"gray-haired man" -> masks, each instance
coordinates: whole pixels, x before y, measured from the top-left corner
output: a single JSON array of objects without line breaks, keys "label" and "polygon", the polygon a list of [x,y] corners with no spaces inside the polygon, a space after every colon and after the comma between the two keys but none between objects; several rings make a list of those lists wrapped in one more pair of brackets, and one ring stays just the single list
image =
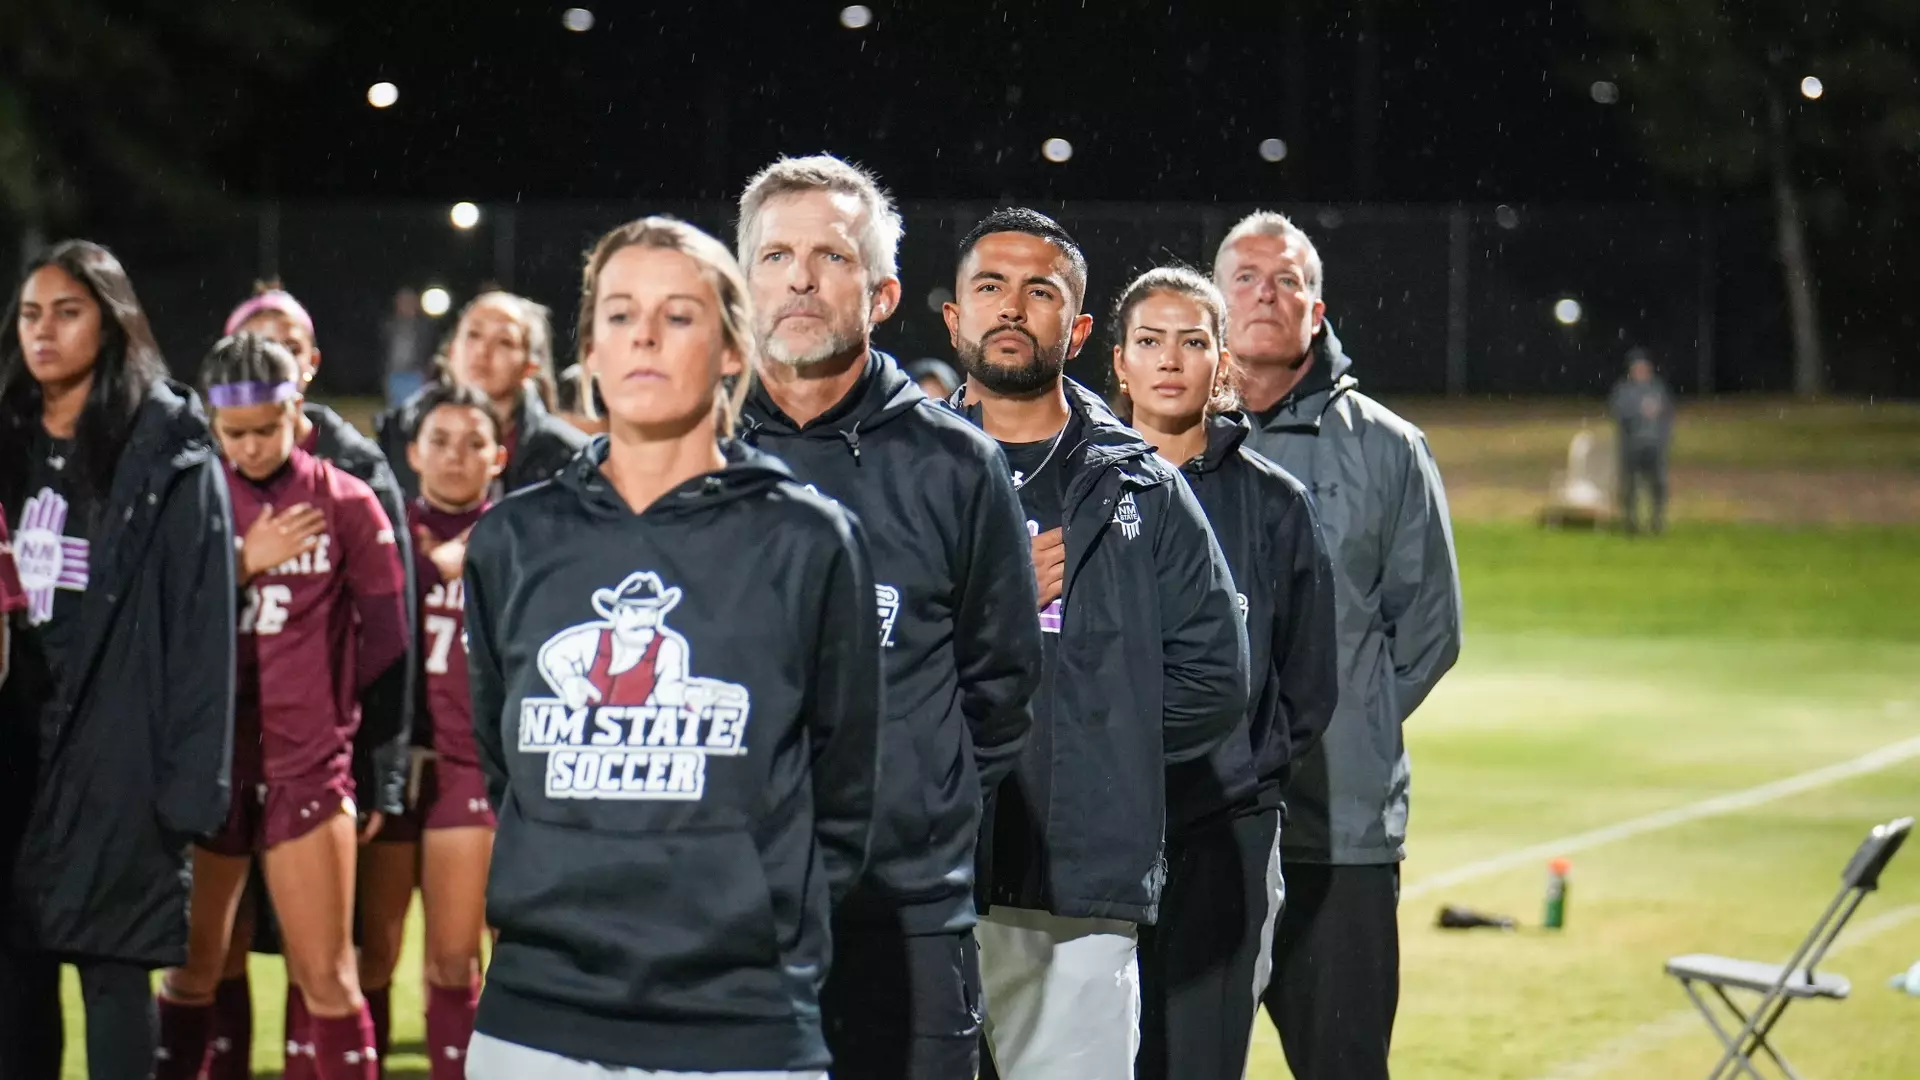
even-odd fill
[{"label": "gray-haired man", "polygon": [[1241,371],[1243,396],[1256,428],[1247,445],[1282,466],[1310,489],[1333,564],[1340,679],[1338,706],[1325,736],[1298,764],[1286,792],[1287,816],[1277,850],[1286,901],[1273,938],[1272,971],[1263,996],[1297,1080],[1384,1080],[1398,993],[1397,899],[1408,809],[1409,768],[1400,728],[1459,655],[1461,603],[1446,501],[1437,469],[1421,431],[1357,390],[1350,363],[1326,320],[1320,256],[1307,236],[1280,214],[1260,212],[1239,221],[1218,249],[1213,273],[1229,304],[1229,345]]}]

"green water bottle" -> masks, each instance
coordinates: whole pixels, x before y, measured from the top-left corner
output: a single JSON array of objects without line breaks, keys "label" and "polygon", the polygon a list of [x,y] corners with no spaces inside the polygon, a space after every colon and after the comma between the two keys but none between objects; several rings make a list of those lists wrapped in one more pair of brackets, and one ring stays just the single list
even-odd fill
[{"label": "green water bottle", "polygon": [[1564,924],[1570,862],[1564,858],[1556,858],[1550,864],[1545,906],[1544,928],[1558,930],[1563,928]]}]

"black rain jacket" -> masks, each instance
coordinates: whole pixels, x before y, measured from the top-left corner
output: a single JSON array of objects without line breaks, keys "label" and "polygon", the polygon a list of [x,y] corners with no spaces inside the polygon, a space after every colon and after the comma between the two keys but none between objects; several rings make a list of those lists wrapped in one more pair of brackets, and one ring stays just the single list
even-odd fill
[{"label": "black rain jacket", "polygon": [[[1024,823],[1025,845],[983,852],[987,901],[1074,917],[1153,923],[1164,878],[1165,774],[1167,767],[1206,757],[1243,720],[1248,700],[1248,645],[1227,563],[1186,480],[1134,431],[1120,422],[1098,395],[1066,379],[1066,402],[1081,418],[1084,439],[1061,454],[1065,468],[1063,625],[1047,712],[1054,726],[1049,738],[1030,741],[1012,776],[1027,807],[1044,808],[1045,820]],[[965,404],[963,387],[953,403],[978,423],[978,407]],[[1011,812],[1006,800],[998,800],[993,813]],[[984,837],[994,836],[991,816]]]},{"label": "black rain jacket", "polygon": [[1204,759],[1173,767],[1168,776],[1169,828],[1181,829],[1284,807],[1283,793],[1292,765],[1320,740],[1332,716],[1339,693],[1332,570],[1305,487],[1285,471],[1243,445],[1252,427],[1240,412],[1208,417],[1206,450],[1182,466],[1231,568],[1247,629],[1252,677],[1249,709],[1233,735]]},{"label": "black rain jacket", "polygon": [[186,962],[192,837],[214,834],[227,818],[233,725],[237,596],[227,487],[204,412],[188,387],[163,380],[149,390],[100,509],[74,651],[61,685],[51,687],[43,667],[37,679],[18,662],[0,693],[0,775],[0,846],[16,848],[5,930],[23,944],[66,958],[106,959],[153,968]]},{"label": "black rain jacket", "polygon": [[1028,537],[1002,452],[993,440],[923,392],[891,356],[873,350],[864,374],[842,403],[803,427],[796,427],[757,382],[742,416],[742,439],[781,458],[799,478],[858,514],[872,554],[888,715],[882,737],[889,779],[880,801],[868,881],[849,900],[849,918],[896,920],[909,933],[958,932],[974,925],[974,861],[983,795],[1010,773],[1032,723],[1030,699],[1038,680],[1041,645]]}]

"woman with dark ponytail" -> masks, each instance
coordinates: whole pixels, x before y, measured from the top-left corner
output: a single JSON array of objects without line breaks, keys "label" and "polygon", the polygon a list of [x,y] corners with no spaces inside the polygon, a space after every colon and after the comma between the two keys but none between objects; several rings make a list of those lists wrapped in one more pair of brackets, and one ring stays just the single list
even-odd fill
[{"label": "woman with dark ponytail", "polygon": [[188,388],[171,381],[127,275],[111,252],[87,241],[67,241],[33,261],[13,298],[0,351],[0,496],[28,609],[11,624],[9,677],[0,691],[0,865],[7,875],[0,916],[0,1077],[57,1078],[62,1050],[58,964],[77,966],[86,1009],[88,1066],[92,1078],[143,1080],[153,1066],[156,1032],[147,972],[185,959],[190,838],[214,832],[226,814],[234,665],[233,557],[226,486],[200,405]]},{"label": "woman with dark ponytail", "polygon": [[1237,1080],[1242,1074],[1282,893],[1276,842],[1290,769],[1326,730],[1336,699],[1332,573],[1308,494],[1289,473],[1242,445],[1252,426],[1238,409],[1223,297],[1210,280],[1184,267],[1160,267],[1143,274],[1124,291],[1113,314],[1113,370],[1122,413],[1167,462],[1181,468],[1221,546],[1236,584],[1250,648],[1251,699],[1232,736],[1205,757],[1167,770],[1165,880],[1156,924],[1140,931],[1141,1039],[1135,1074],[1141,1080]]}]

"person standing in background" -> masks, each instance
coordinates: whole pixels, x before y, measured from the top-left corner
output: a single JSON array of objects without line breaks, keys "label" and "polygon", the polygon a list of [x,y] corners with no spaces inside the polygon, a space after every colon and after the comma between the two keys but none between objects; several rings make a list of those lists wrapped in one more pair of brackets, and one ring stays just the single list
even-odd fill
[{"label": "person standing in background", "polygon": [[1399,991],[1398,897],[1408,815],[1410,771],[1401,728],[1457,659],[1462,631],[1458,575],[1444,489],[1422,432],[1358,390],[1347,358],[1324,315],[1322,260],[1306,234],[1277,212],[1256,212],[1232,227],[1217,251],[1212,275],[1227,299],[1229,348],[1239,366],[1241,391],[1255,428],[1246,444],[1308,486],[1334,569],[1336,633],[1341,678],[1335,712],[1326,734],[1296,767],[1285,796],[1290,817],[1279,844],[1286,894],[1264,1000],[1297,1080],[1384,1080]]},{"label": "person standing in background", "polygon": [[417,392],[426,382],[433,367],[433,359],[438,343],[434,320],[422,311],[418,294],[412,287],[401,287],[394,295],[393,310],[381,326],[387,405],[396,407]]},{"label": "person standing in background", "polygon": [[[489,398],[501,426],[501,439],[508,451],[508,464],[487,495],[492,500],[550,478],[586,444],[586,434],[553,414],[557,396],[548,308],[518,294],[494,291],[480,294],[463,306],[450,339],[440,380],[476,387]],[[375,419],[376,436],[409,498],[419,495],[419,479],[407,462],[406,448],[415,439],[423,395],[417,393]]]},{"label": "person standing in background", "polygon": [[1631,536],[1639,532],[1638,506],[1640,486],[1645,485],[1650,503],[1650,529],[1656,536],[1664,531],[1668,488],[1668,450],[1671,440],[1675,409],[1673,396],[1665,381],[1658,376],[1648,352],[1637,347],[1629,352],[1627,374],[1614,385],[1609,398],[1609,414],[1618,428],[1620,506],[1624,530]]}]

